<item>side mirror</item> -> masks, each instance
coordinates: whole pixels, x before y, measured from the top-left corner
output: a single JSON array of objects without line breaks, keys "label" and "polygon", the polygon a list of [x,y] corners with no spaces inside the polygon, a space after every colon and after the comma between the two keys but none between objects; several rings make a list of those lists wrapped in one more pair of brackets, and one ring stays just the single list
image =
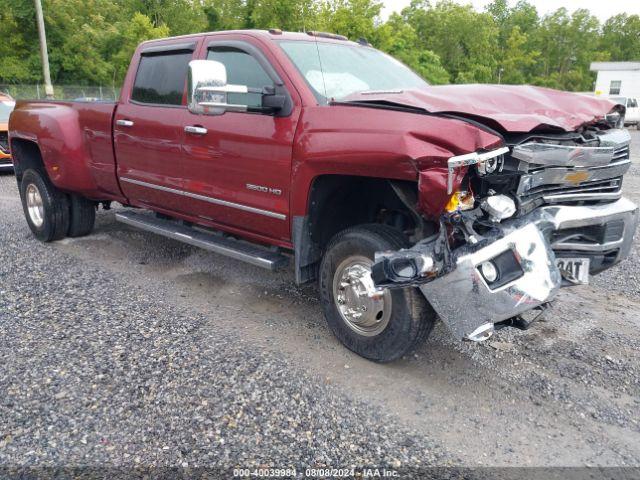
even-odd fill
[{"label": "side mirror", "polygon": [[227,84],[227,76],[226,67],[220,62],[209,60],[194,60],[189,63],[188,74],[188,105],[189,111],[196,114],[215,115],[220,115],[227,111],[244,112],[248,110],[246,105],[229,104],[227,99],[228,93],[249,93],[248,86],[232,85]]},{"label": "side mirror", "polygon": [[276,88],[269,86],[271,87],[265,87],[262,92],[262,109],[266,111],[276,112],[281,110],[285,108],[287,100],[287,97],[284,95],[276,93]]}]

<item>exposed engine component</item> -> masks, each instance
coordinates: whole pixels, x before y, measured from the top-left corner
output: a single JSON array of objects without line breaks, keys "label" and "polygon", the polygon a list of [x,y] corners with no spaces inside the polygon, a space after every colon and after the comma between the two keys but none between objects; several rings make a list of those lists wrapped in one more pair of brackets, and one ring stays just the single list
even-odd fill
[{"label": "exposed engine component", "polygon": [[487,197],[481,201],[481,209],[486,212],[492,222],[499,222],[502,220],[512,217],[516,211],[515,203],[511,197],[504,195],[494,195]]}]

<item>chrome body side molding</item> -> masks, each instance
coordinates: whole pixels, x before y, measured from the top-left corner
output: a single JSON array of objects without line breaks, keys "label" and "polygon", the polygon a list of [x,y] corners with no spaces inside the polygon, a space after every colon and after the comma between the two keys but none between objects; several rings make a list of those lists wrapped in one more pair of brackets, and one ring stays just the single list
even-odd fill
[{"label": "chrome body side molding", "polygon": [[286,220],[287,216],[284,214],[249,206],[242,204],[231,202],[213,197],[206,196],[186,191],[175,189],[146,182],[126,177],[120,177],[121,181],[144,187],[158,190],[186,197],[218,205],[236,209],[253,213],[281,220]]}]

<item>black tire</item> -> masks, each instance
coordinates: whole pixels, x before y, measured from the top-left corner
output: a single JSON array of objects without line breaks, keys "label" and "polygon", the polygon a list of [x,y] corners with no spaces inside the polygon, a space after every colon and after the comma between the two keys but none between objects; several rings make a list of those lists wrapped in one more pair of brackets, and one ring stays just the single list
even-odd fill
[{"label": "black tire", "polygon": [[[20,187],[20,194],[26,219],[29,226],[32,232],[37,239],[43,242],[49,242],[62,239],[66,236],[69,228],[70,218],[70,209],[68,196],[56,188],[50,181],[47,176],[39,171],[29,169],[24,172]],[[36,223],[30,214],[27,202],[27,191],[33,191],[34,188],[40,196],[42,208],[41,222]]]},{"label": "black tire", "polygon": [[324,314],[330,328],[339,340],[348,348],[359,355],[377,362],[389,362],[397,359],[409,352],[428,337],[437,319],[437,315],[421,293],[417,288],[394,289],[390,290],[391,300],[390,316],[384,330],[371,336],[360,334],[349,325],[340,312],[334,296],[334,277],[338,268],[346,259],[356,256],[365,257],[373,261],[375,251],[397,250],[408,246],[407,238],[399,231],[384,225],[368,224],[347,229],[335,235],[328,245],[320,266],[319,290]]},{"label": "black tire", "polygon": [[72,238],[86,236],[92,232],[95,224],[96,212],[95,203],[81,196],[73,194],[69,196],[70,200],[70,221],[68,233],[68,236]]}]

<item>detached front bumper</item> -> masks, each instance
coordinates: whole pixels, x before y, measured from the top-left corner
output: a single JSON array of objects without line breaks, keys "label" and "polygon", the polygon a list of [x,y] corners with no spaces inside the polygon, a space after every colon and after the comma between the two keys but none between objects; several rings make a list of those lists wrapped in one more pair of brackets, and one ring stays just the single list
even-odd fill
[{"label": "detached front bumper", "polygon": [[[542,207],[521,218],[502,222],[494,234],[486,237],[476,244],[464,246],[453,251],[448,271],[435,279],[419,287],[441,318],[457,338],[464,339],[491,328],[493,324],[513,317],[540,306],[552,300],[563,283],[561,274],[555,263],[556,256],[584,257],[592,259],[590,273],[597,273],[614,265],[629,254],[638,221],[638,206],[623,198],[613,203],[591,206],[554,206]],[[479,265],[502,254],[508,254],[519,266],[518,278],[495,288],[490,287],[479,270]]]}]

